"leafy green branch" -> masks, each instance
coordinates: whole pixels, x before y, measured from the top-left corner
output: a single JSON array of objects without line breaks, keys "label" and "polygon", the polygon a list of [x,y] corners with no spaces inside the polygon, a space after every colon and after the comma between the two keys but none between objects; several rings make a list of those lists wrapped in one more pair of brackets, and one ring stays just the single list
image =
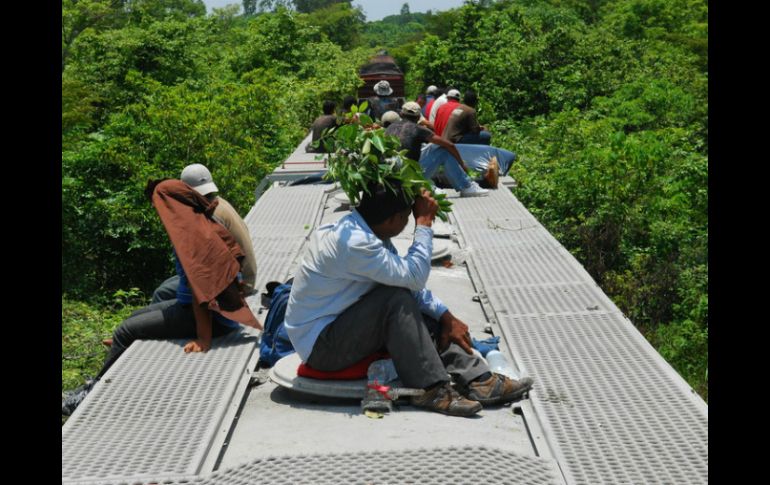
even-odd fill
[{"label": "leafy green branch", "polygon": [[406,157],[406,150],[401,150],[401,144],[397,137],[385,134],[384,129],[363,112],[368,108],[366,102],[358,106],[353,106],[340,125],[334,129],[324,133],[322,140],[326,152],[330,153],[328,162],[329,168],[325,178],[337,181],[350,200],[352,205],[358,205],[362,191],[369,194],[369,185],[375,183],[380,184],[395,192],[388,180],[395,179],[400,182],[404,191],[413,198],[419,196],[423,188],[428,189],[439,205],[438,218],[447,222],[447,213],[451,211],[451,202],[447,200],[445,194],[434,193],[433,185],[424,175],[418,162]]}]

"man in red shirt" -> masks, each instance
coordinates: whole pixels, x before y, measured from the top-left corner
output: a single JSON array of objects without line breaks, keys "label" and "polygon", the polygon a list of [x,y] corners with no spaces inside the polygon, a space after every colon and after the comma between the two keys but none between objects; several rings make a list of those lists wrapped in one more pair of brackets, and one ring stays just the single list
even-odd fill
[{"label": "man in red shirt", "polygon": [[459,105],[460,93],[457,89],[450,89],[446,95],[448,101],[438,108],[435,119],[433,122],[435,134],[441,136],[452,112]]},{"label": "man in red shirt", "polygon": [[479,124],[476,113],[477,99],[476,93],[469,90],[465,94],[463,103],[458,105],[450,114],[447,123],[443,127],[441,136],[446,139],[458,144],[477,144],[490,145],[491,139],[491,134],[483,126]]}]

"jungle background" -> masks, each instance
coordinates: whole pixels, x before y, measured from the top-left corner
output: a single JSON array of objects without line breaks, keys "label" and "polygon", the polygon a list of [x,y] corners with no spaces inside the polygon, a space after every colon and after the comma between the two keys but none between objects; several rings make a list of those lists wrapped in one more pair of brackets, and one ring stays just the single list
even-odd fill
[{"label": "jungle background", "polygon": [[142,193],[148,178],[177,177],[187,163],[208,165],[221,192],[244,217],[254,202],[254,187],[304,139],[325,98],[339,101],[358,87],[357,68],[383,47],[394,57],[406,75],[408,99],[413,99],[430,84],[475,90],[479,96],[479,119],[493,133],[493,144],[519,155],[510,174],[519,182],[514,194],[576,258],[644,335],[704,399],[708,400],[708,9],[706,0],[531,0],[467,1],[462,7],[442,12],[411,13],[407,2],[399,13],[371,23],[349,0],[250,0],[209,13],[199,0],[63,0],[62,5],[62,390],[74,388],[99,370],[107,350],[100,343],[134,309],[147,304],[153,289],[173,272],[170,245],[157,215]]}]

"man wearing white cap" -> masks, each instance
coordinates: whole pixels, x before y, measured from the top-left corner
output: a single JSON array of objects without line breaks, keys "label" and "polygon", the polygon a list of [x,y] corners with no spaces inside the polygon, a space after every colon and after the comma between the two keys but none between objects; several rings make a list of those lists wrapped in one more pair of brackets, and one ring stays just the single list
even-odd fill
[{"label": "man wearing white cap", "polygon": [[[214,211],[214,218],[225,226],[245,253],[245,257],[242,263],[242,280],[244,291],[247,295],[252,293],[256,290],[254,286],[256,281],[256,260],[248,229],[245,223],[231,204],[217,194],[218,189],[212,178],[210,171],[203,164],[190,164],[183,169],[180,179],[210,201],[218,200],[218,204]],[[176,298],[177,287],[179,282],[179,276],[175,275],[162,283],[153,294],[152,303],[169,300]]]},{"label": "man wearing white cap", "polygon": [[[401,121],[394,122],[384,131],[388,135],[397,136],[401,142],[401,148],[407,150],[406,157],[419,162],[426,177],[431,178],[441,167],[455,190],[460,192],[461,197],[468,197],[488,195],[488,191],[482,188],[466,174],[468,170],[455,144],[438,136],[430,130],[418,124],[421,116],[419,103],[407,101],[401,109]],[[423,143],[428,144],[425,148],[421,148]]]},{"label": "man wearing white cap", "polygon": [[436,95],[438,90],[437,86],[431,84],[426,90],[425,101],[422,107],[421,114],[426,117],[426,108],[430,103],[436,99]]},{"label": "man wearing white cap", "polygon": [[447,101],[437,109],[435,119],[433,120],[434,130],[438,136],[443,136],[443,131],[452,112],[460,103],[460,92],[456,89],[451,89],[446,93]]},{"label": "man wearing white cap", "polygon": [[[250,316],[253,322],[233,316],[233,297],[240,301],[240,308],[244,308],[243,293],[254,286],[256,269],[252,245],[246,226],[229,203],[216,196],[217,189],[207,168],[199,164],[192,164],[183,169],[181,180],[165,180],[149,181],[146,193],[151,199],[172,241],[177,275],[174,282],[174,293],[171,299],[156,302],[135,311],[114,330],[109,353],[98,375],[62,397],[62,415],[70,415],[128,347],[136,340],[191,339],[182,347],[185,353],[207,352],[211,347],[212,339],[236,331],[241,324],[260,327],[250,310],[241,316]],[[220,281],[237,270],[236,256],[245,258],[240,261],[241,276],[248,271],[248,282],[238,289],[234,278],[228,289],[220,292]],[[201,301],[200,297],[213,289],[218,288],[217,309],[212,309],[211,301]],[[193,280],[198,291],[193,293]]]},{"label": "man wearing white cap", "polygon": [[434,124],[439,108],[445,104],[448,100],[448,94],[453,91],[457,92],[457,99],[459,99],[459,91],[452,88],[447,91],[447,93],[443,94],[434,101],[433,102],[430,108],[430,112],[426,116],[431,124]]}]

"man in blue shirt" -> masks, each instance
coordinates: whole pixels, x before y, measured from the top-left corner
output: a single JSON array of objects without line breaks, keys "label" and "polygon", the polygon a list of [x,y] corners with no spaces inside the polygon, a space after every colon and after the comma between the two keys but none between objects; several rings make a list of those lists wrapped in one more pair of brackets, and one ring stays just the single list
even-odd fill
[{"label": "man in blue shirt", "polygon": [[[322,226],[314,233],[294,281],[286,312],[285,326],[296,351],[307,365],[321,371],[339,371],[384,348],[391,354],[395,368],[405,386],[427,390],[425,394],[411,399],[414,405],[450,415],[469,416],[477,413],[485,404],[497,404],[516,400],[532,386],[532,379],[516,381],[490,372],[486,363],[472,352],[468,327],[451,313],[444,304],[425,287],[429,275],[432,249],[432,222],[438,209],[437,203],[426,191],[414,201],[408,198],[397,181],[390,181],[396,192],[381,186],[371,186],[369,195],[365,192],[358,207],[335,223]],[[412,211],[416,222],[414,241],[406,256],[400,257],[389,239],[403,232]],[[451,387],[448,374],[456,381],[464,396]]]}]

